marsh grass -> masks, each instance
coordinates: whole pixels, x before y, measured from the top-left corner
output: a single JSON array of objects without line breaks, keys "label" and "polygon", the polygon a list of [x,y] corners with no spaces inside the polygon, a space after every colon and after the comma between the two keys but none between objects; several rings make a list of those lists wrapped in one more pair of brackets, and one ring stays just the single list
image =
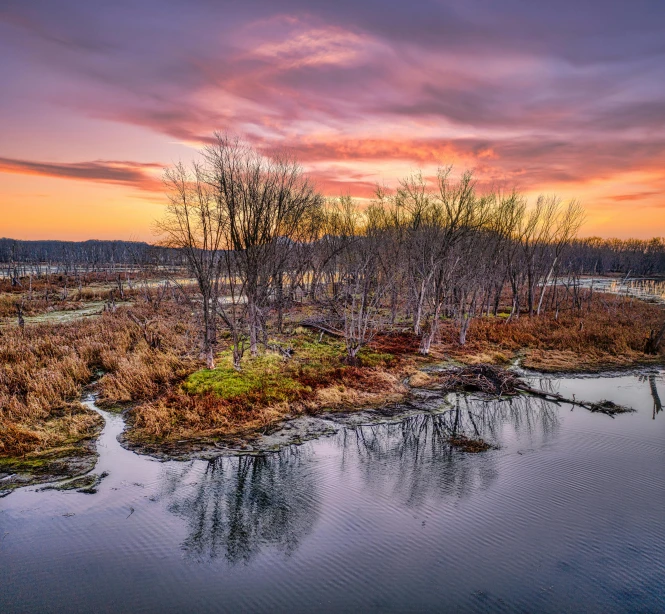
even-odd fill
[{"label": "marsh grass", "polygon": [[9,279],[0,279],[0,318],[11,320],[16,317],[16,303],[21,302],[24,316],[31,317],[41,316],[53,312],[68,312],[88,309],[92,305],[102,305],[112,298],[116,301],[127,301],[136,299],[141,292],[137,283],[130,285],[123,279],[123,297],[119,295],[117,282],[102,274],[89,273],[80,277],[57,275],[35,277],[31,280],[26,277],[21,277],[21,285],[12,285]]},{"label": "marsh grass", "polygon": [[78,402],[83,388],[94,380],[98,371],[104,373],[99,382],[100,401],[104,403],[133,402],[159,394],[171,384],[193,370],[187,325],[171,309],[172,315],[164,318],[159,327],[159,334],[163,335],[161,351],[152,351],[134,322],[122,311],[112,314],[106,314],[95,320],[78,321],[56,326],[38,325],[27,327],[22,331],[16,327],[0,330],[0,456],[18,456],[64,445],[87,437],[101,422],[101,417]]},{"label": "marsh grass", "polygon": [[[466,346],[459,346],[457,323],[443,320],[440,338],[427,359],[418,354],[419,339],[407,330],[407,321],[375,337],[371,345],[360,351],[360,364],[353,366],[343,363],[344,345],[340,339],[316,334],[298,326],[299,319],[311,317],[312,305],[296,305],[287,316],[292,328],[271,340],[269,347],[292,350],[288,359],[279,351],[266,350],[257,357],[244,356],[240,373],[232,367],[227,341],[220,330],[218,363],[214,370],[202,370],[196,319],[190,306],[166,300],[159,310],[142,302],[91,319],[48,325],[0,328],[0,457],[33,458],[49,450],[66,449],[98,431],[101,418],[78,401],[84,388],[94,381],[100,405],[116,410],[128,410],[128,438],[135,441],[174,441],[205,436],[222,437],[264,428],[289,415],[335,409],[349,409],[398,401],[408,390],[402,382],[411,375],[410,385],[426,385],[429,377],[416,374],[418,368],[436,361],[505,365],[519,356],[527,367],[552,371],[590,370],[663,359],[663,353],[653,358],[642,353],[650,330],[662,325],[663,308],[624,297],[597,294],[588,308],[529,318],[510,319],[499,317],[478,318],[472,322]],[[160,342],[151,345],[136,320],[148,322],[151,338]]]},{"label": "marsh grass", "polygon": [[545,371],[562,371],[593,370],[637,363],[663,360],[663,352],[653,360],[644,355],[644,350],[650,329],[659,329],[665,316],[662,307],[626,297],[596,294],[590,307],[582,311],[572,310],[560,313],[557,319],[550,313],[531,318],[523,316],[507,322],[496,318],[480,318],[473,321],[466,346],[461,347],[455,343],[457,333],[454,324],[447,322],[442,327],[441,348],[451,357],[466,363],[485,362],[503,365],[519,355],[525,367]]},{"label": "marsh grass", "polygon": [[278,352],[270,351],[255,357],[247,355],[242,359],[240,372],[232,367],[231,351],[219,353],[216,369],[201,369],[188,376],[181,385],[173,388],[165,395],[133,409],[130,416],[132,428],[128,435],[129,439],[181,439],[203,434],[209,436],[233,434],[263,427],[288,415],[318,411],[323,407],[334,408],[351,407],[356,404],[382,403],[405,390],[396,375],[386,374],[385,369],[397,367],[394,355],[365,348],[361,353],[362,367],[351,367],[343,363],[344,345],[336,339],[324,338],[319,341],[315,335],[303,330],[288,342],[293,356],[287,360]]}]

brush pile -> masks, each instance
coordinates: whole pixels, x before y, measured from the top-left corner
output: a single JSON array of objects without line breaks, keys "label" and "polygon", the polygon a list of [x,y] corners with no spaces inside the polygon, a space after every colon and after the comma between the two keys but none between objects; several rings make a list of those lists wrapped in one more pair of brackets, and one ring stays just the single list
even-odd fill
[{"label": "brush pile", "polygon": [[465,452],[472,453],[477,453],[496,448],[481,438],[470,438],[462,434],[457,434],[449,438],[448,441],[451,446],[459,449]]},{"label": "brush pile", "polygon": [[523,384],[519,377],[514,373],[488,364],[480,364],[450,369],[438,374],[436,378],[437,382],[436,388],[446,392],[479,392],[492,395],[505,396],[518,394]]},{"label": "brush pile", "polygon": [[617,414],[630,413],[636,411],[635,409],[628,407],[619,405],[609,400],[604,400],[597,403],[593,403],[589,405],[581,404],[592,412],[597,412],[612,416],[612,417]]},{"label": "brush pile", "polygon": [[[428,374],[426,382],[434,382],[424,385],[428,388],[447,392],[475,392],[500,397],[514,396],[521,393],[538,397],[557,404],[564,403],[582,407],[594,412],[601,413],[613,417],[618,414],[634,412],[633,408],[623,406],[607,400],[596,402],[590,402],[567,398],[555,392],[534,388],[529,385],[513,372],[488,364],[479,364],[449,369],[435,374]],[[412,375],[411,381],[415,381]]]}]

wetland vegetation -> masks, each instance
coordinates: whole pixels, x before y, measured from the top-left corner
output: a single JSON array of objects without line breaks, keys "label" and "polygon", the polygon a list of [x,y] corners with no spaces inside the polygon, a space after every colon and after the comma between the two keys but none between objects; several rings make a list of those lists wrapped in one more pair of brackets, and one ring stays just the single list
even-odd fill
[{"label": "wetland vegetation", "polygon": [[228,135],[217,135],[191,169],[179,164],[165,174],[170,205],[160,225],[161,245],[91,242],[80,244],[0,242],[3,276],[0,282],[0,471],[21,485],[21,473],[80,474],[82,458],[94,456],[94,439],[102,426],[100,416],[80,401],[84,391],[93,391],[101,408],[122,412],[127,422],[124,443],[136,449],[185,449],[195,441],[213,447],[241,447],[285,419],[328,411],[378,407],[404,400],[416,388],[429,385],[434,365],[515,365],[550,372],[592,371],[663,362],[665,319],[662,306],[588,281],[602,273],[619,284],[636,271],[654,278],[665,273],[665,245],[662,241],[632,242],[575,239],[583,213],[578,204],[542,197],[530,207],[523,195],[480,190],[470,172],[454,178],[451,168],[442,168],[433,184],[416,175],[404,179],[393,193],[378,187],[375,200],[363,208],[348,197],[324,200],[295,162],[285,156],[268,159]]}]

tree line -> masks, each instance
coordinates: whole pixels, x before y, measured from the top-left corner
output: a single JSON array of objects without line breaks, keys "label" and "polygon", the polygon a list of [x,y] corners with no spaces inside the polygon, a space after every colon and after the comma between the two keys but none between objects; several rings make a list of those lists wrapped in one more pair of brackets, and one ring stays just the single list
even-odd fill
[{"label": "tree line", "polygon": [[[349,196],[324,199],[296,161],[283,153],[267,158],[238,138],[219,133],[191,165],[178,164],[165,173],[170,206],[159,224],[164,245],[182,252],[197,283],[203,315],[203,349],[209,368],[214,367],[214,351],[220,326],[230,334],[234,366],[239,369],[246,349],[256,355],[261,344],[269,348],[269,324],[281,333],[284,311],[295,303],[305,301],[315,309],[304,324],[345,338],[347,362],[357,363],[359,351],[378,334],[396,326],[408,327],[419,340],[420,353],[428,354],[444,319],[457,323],[459,344],[465,344],[471,321],[484,315],[512,318],[539,315],[546,307],[557,316],[562,306],[581,302],[581,275],[617,265],[629,266],[623,242],[575,239],[585,213],[577,201],[565,203],[553,196],[542,196],[531,206],[520,192],[480,191],[470,171],[454,179],[451,167],[440,167],[434,182],[417,173],[402,180],[394,191],[378,188],[374,199],[364,207]],[[645,243],[641,270],[665,270],[653,254],[663,242]],[[635,254],[638,243],[632,242],[629,253]]]},{"label": "tree line", "polygon": [[357,363],[359,351],[381,332],[410,328],[423,354],[429,353],[444,321],[456,323],[458,342],[464,346],[473,319],[485,316],[513,319],[538,316],[546,309],[557,317],[562,309],[582,309],[584,276],[614,273],[637,276],[665,275],[665,243],[661,240],[578,239],[576,235],[585,214],[577,201],[563,202],[555,196],[541,196],[531,205],[519,191],[480,190],[471,171],[455,177],[451,167],[441,167],[433,180],[416,173],[401,180],[393,191],[378,186],[372,202],[361,204],[349,196],[325,199],[295,159],[282,152],[267,158],[239,138],[219,133],[191,164],[180,163],[164,171],[168,202],[164,217],[158,222],[159,244],[117,241],[60,242],[0,240],[0,259],[7,277],[20,284],[21,276],[59,273],[67,276],[93,271],[151,274],[181,273],[186,267],[197,288],[203,353],[211,369],[221,331],[230,337],[234,366],[239,369],[246,350],[256,356],[261,346],[289,351],[270,342],[271,331],[281,333],[288,308],[306,301],[311,312],[304,324],[344,338],[347,362]]}]

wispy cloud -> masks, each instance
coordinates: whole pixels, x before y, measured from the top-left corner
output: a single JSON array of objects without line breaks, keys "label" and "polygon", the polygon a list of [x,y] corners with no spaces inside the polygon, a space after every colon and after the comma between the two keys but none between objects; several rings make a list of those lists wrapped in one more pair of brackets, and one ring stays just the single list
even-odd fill
[{"label": "wispy cloud", "polygon": [[[634,203],[655,203],[660,197],[659,169],[665,167],[665,81],[662,76],[662,60],[665,55],[665,4],[660,0],[625,2],[590,1],[471,3],[465,0],[419,0],[411,4],[395,0],[282,1],[252,0],[232,4],[197,0],[146,0],[131,8],[117,3],[35,0],[5,0],[0,11],[0,54],[7,59],[0,71],[9,95],[0,100],[0,132],[13,121],[27,101],[49,116],[83,117],[100,125],[121,124],[150,141],[156,154],[138,156],[129,144],[126,151],[107,153],[100,141],[100,159],[172,159],[157,148],[172,139],[193,147],[206,142],[213,130],[230,130],[245,135],[266,152],[286,147],[298,156],[326,190],[367,195],[374,183],[396,169],[430,167],[442,162],[475,168],[483,180],[543,191],[611,183],[596,203],[620,211]],[[28,129],[20,155],[9,142],[0,143],[0,170],[126,185],[148,192],[160,189],[156,166],[127,162],[37,162],[41,135]],[[70,144],[78,137],[72,133],[63,138],[62,160],[83,159]],[[642,171],[642,185],[623,186],[616,178],[623,173]],[[61,139],[57,121],[51,129]]]},{"label": "wispy cloud", "polygon": [[144,191],[153,192],[163,191],[163,184],[156,172],[162,169],[163,165],[152,163],[142,163],[122,161],[98,161],[71,163],[38,162],[0,157],[0,173],[10,173],[79,180],[124,185]]}]

